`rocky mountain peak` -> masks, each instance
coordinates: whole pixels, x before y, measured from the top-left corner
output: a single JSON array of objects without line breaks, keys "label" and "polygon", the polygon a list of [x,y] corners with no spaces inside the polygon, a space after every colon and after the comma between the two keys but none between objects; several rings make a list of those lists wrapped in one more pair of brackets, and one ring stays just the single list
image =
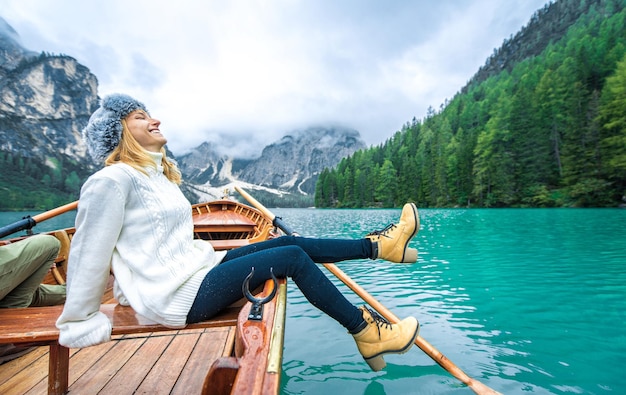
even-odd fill
[{"label": "rocky mountain peak", "polygon": [[20,65],[4,75],[0,83],[0,142],[0,149],[14,151],[25,157],[37,155],[43,160],[48,156],[56,157],[60,154],[66,154],[88,162],[85,146],[80,136],[82,130],[91,114],[98,104],[96,77],[74,59],[67,56],[54,56],[42,55],[25,57],[20,61]]},{"label": "rocky mountain peak", "polygon": [[357,131],[349,128],[333,126],[316,126],[290,132],[279,140],[265,147],[257,159],[245,159],[223,156],[211,149],[206,143],[179,158],[181,169],[191,182],[213,186],[218,186],[234,181],[238,181],[297,194],[313,195],[317,177],[325,167],[333,167],[343,158],[366,146]]}]

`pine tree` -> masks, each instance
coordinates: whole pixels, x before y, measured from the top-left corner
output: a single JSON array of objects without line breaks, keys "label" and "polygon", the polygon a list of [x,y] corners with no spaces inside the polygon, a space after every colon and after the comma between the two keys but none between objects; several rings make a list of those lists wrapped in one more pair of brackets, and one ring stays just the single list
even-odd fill
[{"label": "pine tree", "polygon": [[614,192],[617,198],[622,199],[626,196],[626,54],[623,59],[617,64],[615,74],[608,78],[602,95],[601,106],[599,110],[599,121],[603,130],[601,144],[601,148],[603,152],[603,172],[612,183]]}]

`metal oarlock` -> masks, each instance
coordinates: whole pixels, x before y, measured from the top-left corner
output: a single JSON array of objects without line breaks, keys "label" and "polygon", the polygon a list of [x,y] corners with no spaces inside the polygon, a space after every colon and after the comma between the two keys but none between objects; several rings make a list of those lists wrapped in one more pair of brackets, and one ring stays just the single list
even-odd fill
[{"label": "metal oarlock", "polygon": [[242,285],[242,291],[245,296],[252,304],[248,317],[249,320],[255,320],[260,321],[263,317],[263,304],[267,303],[273,299],[276,294],[278,286],[277,278],[275,276],[273,272],[273,268],[270,268],[270,272],[273,282],[273,287],[272,291],[269,295],[264,298],[256,298],[250,291],[249,287],[249,283],[254,273],[254,267],[252,267],[250,274],[246,277]]}]

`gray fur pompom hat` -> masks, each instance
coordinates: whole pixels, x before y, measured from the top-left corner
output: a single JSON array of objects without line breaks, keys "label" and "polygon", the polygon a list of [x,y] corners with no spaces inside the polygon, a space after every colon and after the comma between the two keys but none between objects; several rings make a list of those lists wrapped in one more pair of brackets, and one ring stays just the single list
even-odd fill
[{"label": "gray fur pompom hat", "polygon": [[148,112],[144,104],[125,94],[111,94],[103,98],[101,102],[101,106],[92,114],[87,125],[83,130],[83,138],[86,143],[90,155],[97,163],[102,163],[120,142],[123,128],[121,121],[123,119],[132,112],[139,109]]}]

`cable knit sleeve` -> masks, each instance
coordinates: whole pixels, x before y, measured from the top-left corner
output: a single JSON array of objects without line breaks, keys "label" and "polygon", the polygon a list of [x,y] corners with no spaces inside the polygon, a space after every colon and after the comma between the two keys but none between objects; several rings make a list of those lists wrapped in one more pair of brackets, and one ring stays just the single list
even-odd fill
[{"label": "cable knit sleeve", "polygon": [[107,317],[99,311],[101,299],[109,277],[112,255],[123,224],[126,195],[123,179],[118,181],[113,177],[103,176],[101,171],[88,179],[82,188],[76,220],[76,232],[72,240],[68,266],[67,297],[64,309],[56,324],[60,331],[59,344],[69,347],[84,347],[98,344],[111,340],[111,324]]}]

